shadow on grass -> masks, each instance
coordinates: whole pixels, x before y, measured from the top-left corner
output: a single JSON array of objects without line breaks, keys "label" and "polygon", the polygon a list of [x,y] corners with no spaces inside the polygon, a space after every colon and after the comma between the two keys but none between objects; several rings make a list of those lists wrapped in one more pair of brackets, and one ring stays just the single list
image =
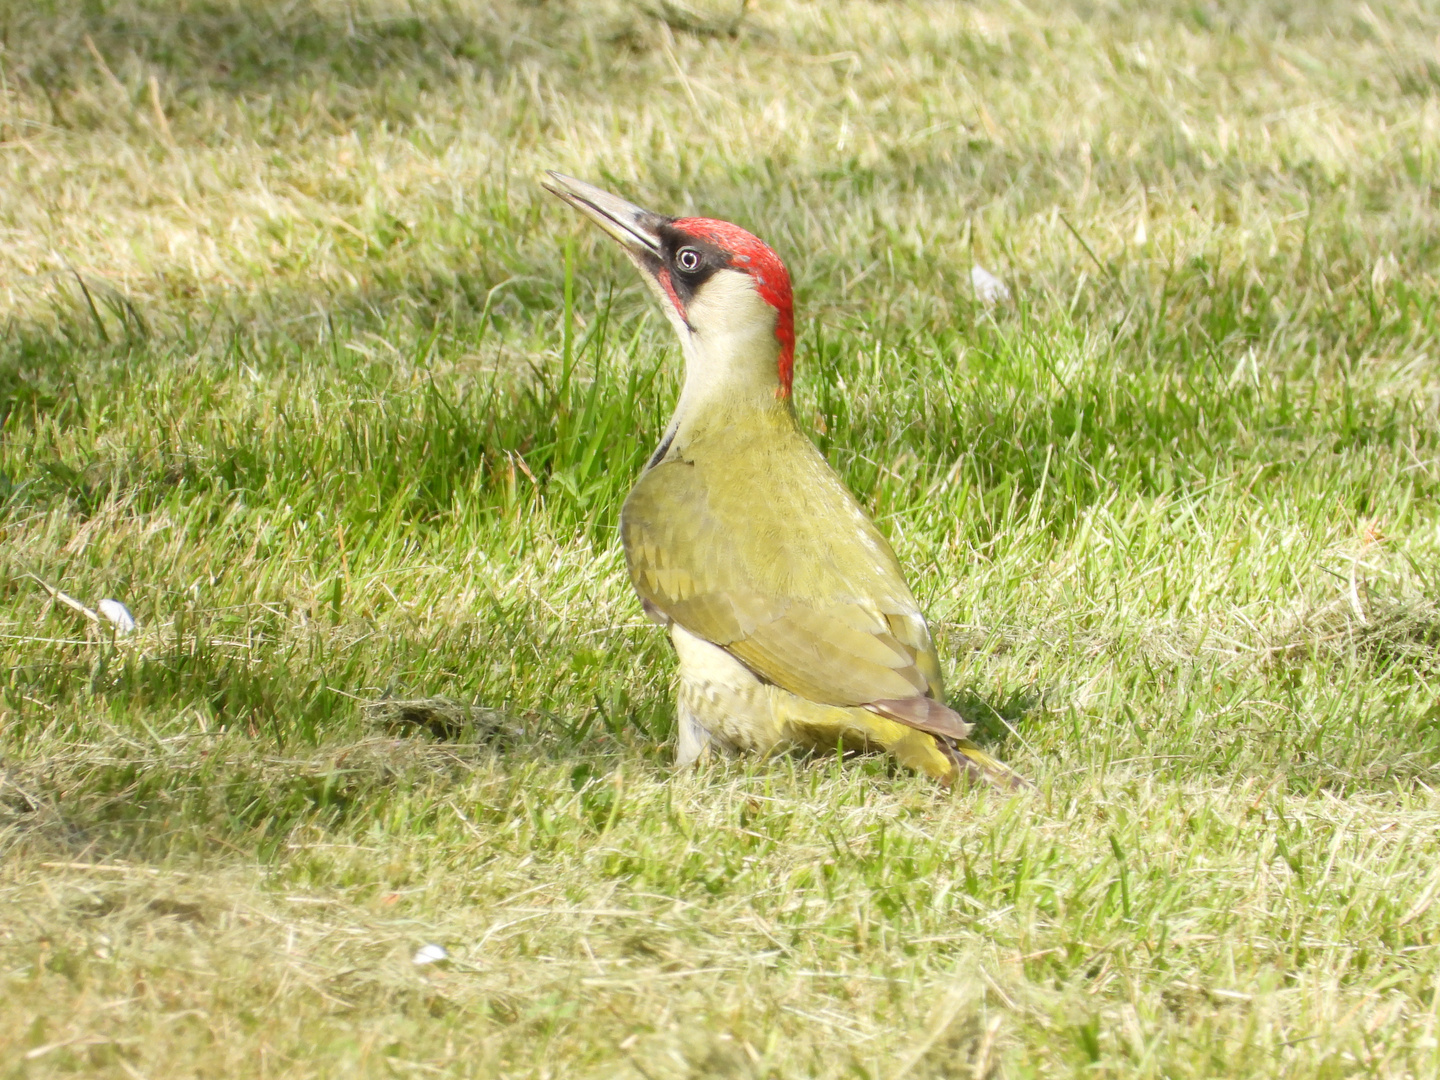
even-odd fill
[{"label": "shadow on grass", "polygon": [[[85,3],[75,0],[42,0],[12,7],[0,20],[13,57],[8,76],[38,83],[52,96],[75,85],[78,67],[94,71],[96,51],[110,70],[119,72],[132,60],[148,71],[160,71],[181,90],[203,84],[233,93],[261,94],[328,81],[364,88],[401,71],[421,81],[449,79],[460,69],[497,73],[526,62],[563,80],[593,59],[595,40],[619,52],[642,46],[637,36],[665,10],[672,29],[706,34],[703,21],[687,25],[680,5],[617,5],[606,11],[582,3],[374,5],[303,0],[245,3],[216,0]],[[1370,32],[1360,21],[1337,18],[1346,6],[1273,3],[1248,6],[1242,14],[1190,3],[1145,6],[1145,11],[1053,4],[1061,23],[1081,10],[1086,21],[1121,21],[1130,30],[1139,14],[1156,21],[1188,23],[1197,33],[1227,36],[1249,32],[1270,39],[1278,26],[1292,33],[1325,32],[1367,41]],[[999,42],[977,32],[949,42],[946,60],[984,81],[1010,78],[1050,54],[1048,44],[1019,36]],[[1413,64],[1400,71],[1403,93],[1432,93],[1440,77],[1434,65]]]},{"label": "shadow on grass", "polygon": [[1045,692],[1038,685],[1032,684],[991,695],[984,694],[972,688],[965,688],[948,695],[948,705],[973,726],[971,737],[979,744],[1003,750],[1004,746],[1018,738],[1023,740],[1025,728],[1033,724],[1043,722],[1045,715]]},{"label": "shadow on grass", "polygon": [[80,744],[6,768],[0,804],[5,846],[129,857],[160,851],[215,851],[239,843],[272,858],[298,827],[334,829],[354,821],[380,820],[389,806],[427,788],[440,789],[460,782],[494,752],[484,745],[434,747],[417,741],[371,738],[288,755],[277,752],[272,742],[232,731],[170,739],[163,747],[145,748],[118,736]]},{"label": "shadow on grass", "polygon": [[[329,84],[369,89],[398,77],[414,81],[420,88],[455,77],[460,71],[501,73],[521,63],[552,70],[560,79],[576,63],[566,46],[589,25],[559,5],[432,5],[422,10],[298,0],[286,3],[236,3],[202,0],[192,3],[120,2],[101,5],[52,0],[12,10],[5,23],[15,64],[7,69],[11,78],[41,86],[55,108],[57,122],[71,121],[60,95],[93,78],[101,62],[124,82],[132,67],[156,74],[182,98],[202,88],[243,95],[275,94]],[[343,121],[347,111],[343,101],[331,103],[331,116]]]}]

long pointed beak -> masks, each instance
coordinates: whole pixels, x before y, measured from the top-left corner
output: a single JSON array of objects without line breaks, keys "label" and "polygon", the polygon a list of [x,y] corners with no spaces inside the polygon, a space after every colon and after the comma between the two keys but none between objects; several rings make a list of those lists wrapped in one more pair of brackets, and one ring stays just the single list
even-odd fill
[{"label": "long pointed beak", "polygon": [[628,255],[640,265],[651,264],[661,256],[661,240],[658,229],[670,219],[641,208],[584,181],[551,171],[541,184],[549,191],[588,216],[624,247]]}]

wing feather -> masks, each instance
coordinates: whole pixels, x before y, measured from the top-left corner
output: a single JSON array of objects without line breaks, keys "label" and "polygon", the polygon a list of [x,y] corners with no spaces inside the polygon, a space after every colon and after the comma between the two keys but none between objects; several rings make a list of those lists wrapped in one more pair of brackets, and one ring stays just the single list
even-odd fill
[{"label": "wing feather", "polygon": [[[692,446],[687,457],[665,459],[644,474],[622,508],[621,533],[633,581],[642,600],[696,635],[725,648],[763,678],[805,698],[827,704],[851,706],[941,693],[940,672],[930,635],[891,548],[808,439],[795,430],[794,441],[731,446],[720,456]],[[705,463],[716,459],[727,462],[723,477]],[[756,499],[755,491],[771,492],[769,499]]]}]

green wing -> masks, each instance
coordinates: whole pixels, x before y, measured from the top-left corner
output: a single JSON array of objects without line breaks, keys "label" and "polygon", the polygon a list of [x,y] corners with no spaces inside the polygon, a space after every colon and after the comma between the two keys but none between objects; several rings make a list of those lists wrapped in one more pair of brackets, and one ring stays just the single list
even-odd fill
[{"label": "green wing", "polygon": [[763,678],[802,697],[826,704],[851,706],[922,695],[942,698],[939,666],[927,627],[890,547],[807,438],[796,429],[791,439],[751,440],[765,445],[694,445],[648,470],[627,499],[621,514],[622,538],[634,585],[644,601],[695,634],[725,648]]}]

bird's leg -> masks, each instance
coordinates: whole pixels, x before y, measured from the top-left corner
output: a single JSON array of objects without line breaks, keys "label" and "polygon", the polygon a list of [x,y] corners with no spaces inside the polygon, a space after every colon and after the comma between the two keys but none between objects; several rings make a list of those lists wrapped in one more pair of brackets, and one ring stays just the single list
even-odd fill
[{"label": "bird's leg", "polygon": [[699,721],[693,712],[683,701],[677,702],[678,731],[675,763],[677,768],[683,769],[703,759],[708,759],[716,748],[715,738]]}]

